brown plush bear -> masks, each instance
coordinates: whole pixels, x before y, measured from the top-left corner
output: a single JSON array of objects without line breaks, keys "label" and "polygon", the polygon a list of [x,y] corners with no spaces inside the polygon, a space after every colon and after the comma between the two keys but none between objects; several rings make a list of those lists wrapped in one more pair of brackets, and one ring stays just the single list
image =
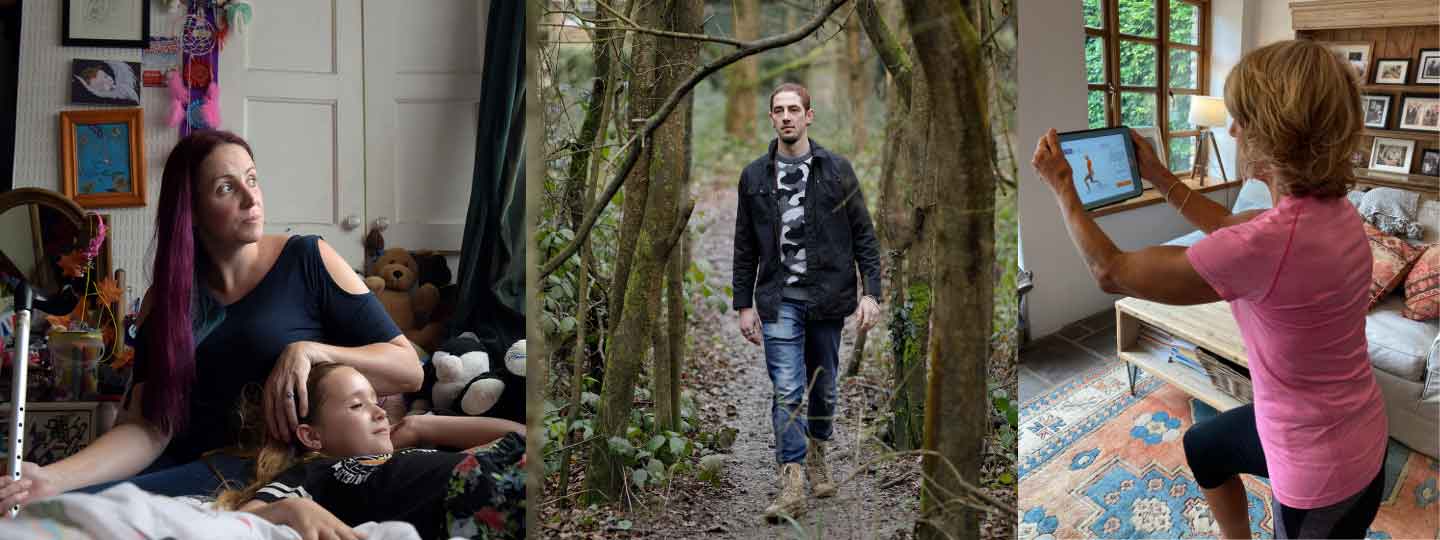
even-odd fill
[{"label": "brown plush bear", "polygon": [[418,264],[408,251],[401,248],[392,248],[384,251],[372,268],[371,274],[365,278],[366,284],[376,295],[396,324],[412,343],[426,350],[433,350],[443,336],[443,326],[437,322],[429,322],[420,327],[416,322],[426,320],[439,301],[439,291],[435,286],[427,284],[415,287],[419,274]]}]

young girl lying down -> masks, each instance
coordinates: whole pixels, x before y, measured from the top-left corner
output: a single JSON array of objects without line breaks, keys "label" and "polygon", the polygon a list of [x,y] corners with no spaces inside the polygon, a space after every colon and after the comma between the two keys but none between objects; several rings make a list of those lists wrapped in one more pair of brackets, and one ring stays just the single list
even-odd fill
[{"label": "young girl lying down", "polygon": [[[224,491],[217,500],[217,507],[251,512],[274,523],[292,526],[306,538],[360,539],[349,527],[372,521],[402,520],[415,526],[422,538],[524,538],[524,426],[507,420],[474,417],[410,416],[392,428],[370,382],[355,369],[331,362],[313,366],[306,385],[312,404],[296,429],[293,446],[271,441],[257,456],[255,481],[245,489]],[[448,452],[416,447],[429,445],[469,449],[462,452]]]}]

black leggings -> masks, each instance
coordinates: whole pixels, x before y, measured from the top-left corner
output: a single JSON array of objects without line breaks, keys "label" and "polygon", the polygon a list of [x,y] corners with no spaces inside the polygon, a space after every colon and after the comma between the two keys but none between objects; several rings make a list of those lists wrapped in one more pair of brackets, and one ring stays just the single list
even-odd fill
[{"label": "black leggings", "polygon": [[[1214,489],[1239,474],[1268,477],[1267,465],[1257,430],[1253,405],[1246,405],[1225,412],[1212,419],[1196,424],[1185,433],[1183,441],[1188,463],[1200,488]],[[1325,507],[1312,509],[1296,509],[1283,505],[1272,497],[1276,538],[1364,538],[1369,526],[1377,513],[1382,493],[1384,464],[1382,459],[1380,470],[1366,488],[1339,502]]]}]

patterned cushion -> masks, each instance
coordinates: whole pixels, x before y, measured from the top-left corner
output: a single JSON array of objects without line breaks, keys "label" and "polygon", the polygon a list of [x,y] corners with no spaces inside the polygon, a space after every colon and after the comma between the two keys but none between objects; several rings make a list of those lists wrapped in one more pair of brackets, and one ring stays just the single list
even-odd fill
[{"label": "patterned cushion", "polygon": [[1422,321],[1440,317],[1440,243],[1427,248],[1415,263],[1405,280],[1405,307],[1401,313],[1406,318]]},{"label": "patterned cushion", "polygon": [[1409,268],[1423,252],[1397,237],[1383,233],[1368,223],[1363,223],[1370,245],[1373,259],[1372,268],[1372,281],[1370,291],[1370,301],[1367,309],[1372,308],[1385,296],[1402,283]]}]

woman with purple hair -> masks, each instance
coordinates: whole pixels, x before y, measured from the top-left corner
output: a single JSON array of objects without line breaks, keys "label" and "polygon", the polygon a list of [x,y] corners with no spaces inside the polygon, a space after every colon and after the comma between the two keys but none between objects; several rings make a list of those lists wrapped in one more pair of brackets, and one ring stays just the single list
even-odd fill
[{"label": "woman with purple hair", "polygon": [[260,401],[267,410],[266,436],[287,442],[309,405],[305,383],[312,364],[329,361],[347,365],[365,375],[381,395],[416,391],[423,377],[415,350],[347,262],[318,236],[264,235],[264,204],[251,146],[238,136],[224,131],[201,131],[183,138],[171,152],[165,165],[157,217],[153,284],[143,299],[135,372],[119,424],[75,455],[46,466],[25,462],[21,481],[0,477],[0,508],[72,490],[98,491],[124,480],[151,492],[170,496],[214,494],[224,481],[247,483],[254,465],[241,448],[245,424],[258,421],[241,417],[239,407],[245,387],[261,389]]}]

